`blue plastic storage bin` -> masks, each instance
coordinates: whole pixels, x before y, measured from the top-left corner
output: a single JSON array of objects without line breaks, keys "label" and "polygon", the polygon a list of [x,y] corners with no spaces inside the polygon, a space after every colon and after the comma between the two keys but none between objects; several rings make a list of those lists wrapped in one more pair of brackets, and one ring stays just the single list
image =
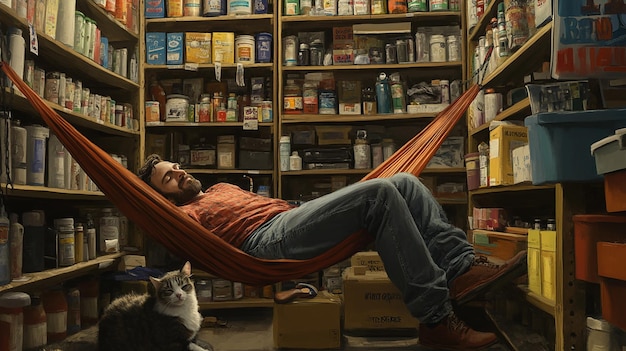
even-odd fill
[{"label": "blue plastic storage bin", "polygon": [[548,183],[585,181],[599,181],[603,178],[596,173],[595,161],[589,150],[592,144],[608,135],[615,134],[615,130],[626,127],[626,109],[611,109],[609,110],[597,110],[574,112],[564,112],[542,113],[530,116],[525,119],[525,124],[528,128],[528,132],[533,184],[538,185]]}]

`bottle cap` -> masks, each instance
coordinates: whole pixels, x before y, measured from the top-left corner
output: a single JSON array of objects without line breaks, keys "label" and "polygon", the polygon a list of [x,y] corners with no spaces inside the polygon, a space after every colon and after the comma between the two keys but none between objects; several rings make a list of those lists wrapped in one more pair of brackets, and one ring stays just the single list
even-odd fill
[{"label": "bottle cap", "polygon": [[292,156],[299,156],[297,151],[293,151],[292,154]]}]

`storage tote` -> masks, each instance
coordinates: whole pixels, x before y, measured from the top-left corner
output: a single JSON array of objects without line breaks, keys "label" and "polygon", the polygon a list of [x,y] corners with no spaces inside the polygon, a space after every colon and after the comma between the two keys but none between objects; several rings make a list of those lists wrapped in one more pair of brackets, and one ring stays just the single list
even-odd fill
[{"label": "storage tote", "polygon": [[591,154],[594,156],[597,174],[604,174],[625,169],[626,169],[626,128],[615,130],[615,134],[606,137],[596,142],[591,145]]},{"label": "storage tote", "polygon": [[591,144],[609,135],[614,134],[615,130],[626,127],[626,109],[611,109],[609,110],[596,110],[586,111],[542,113],[530,116],[525,119],[525,124],[528,128],[533,184],[538,185],[548,183],[579,181],[599,181],[603,178],[596,173],[595,162],[589,151]]}]

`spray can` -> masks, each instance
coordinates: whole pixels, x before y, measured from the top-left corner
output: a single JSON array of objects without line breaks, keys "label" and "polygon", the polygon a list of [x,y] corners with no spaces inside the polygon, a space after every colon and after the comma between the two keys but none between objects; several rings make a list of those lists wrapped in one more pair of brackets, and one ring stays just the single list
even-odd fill
[{"label": "spray can", "polygon": [[379,114],[388,114],[392,112],[391,93],[389,84],[389,80],[385,72],[381,72],[378,77],[375,86],[377,102],[377,110]]}]

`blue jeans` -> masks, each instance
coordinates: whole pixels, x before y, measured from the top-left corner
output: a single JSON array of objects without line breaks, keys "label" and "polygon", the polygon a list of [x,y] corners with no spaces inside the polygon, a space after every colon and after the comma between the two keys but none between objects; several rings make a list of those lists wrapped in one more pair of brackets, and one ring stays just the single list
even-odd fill
[{"label": "blue jeans", "polygon": [[364,228],[375,237],[375,246],[383,262],[389,278],[402,292],[404,301],[412,315],[424,323],[436,323],[451,312],[448,287],[449,282],[467,270],[473,261],[473,249],[464,232],[449,223],[442,209],[430,192],[414,175],[402,173],[391,177],[358,182],[278,215],[255,230],[242,246],[242,250],[256,257],[274,259],[278,258],[307,259],[324,252],[355,232]]}]

